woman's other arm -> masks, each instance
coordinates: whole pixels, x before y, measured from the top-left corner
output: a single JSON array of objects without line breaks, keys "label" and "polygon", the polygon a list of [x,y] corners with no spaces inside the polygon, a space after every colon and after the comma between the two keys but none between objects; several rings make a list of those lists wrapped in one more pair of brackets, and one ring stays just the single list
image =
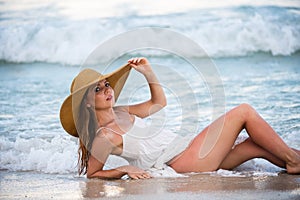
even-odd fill
[{"label": "woman's other arm", "polygon": [[105,163],[108,157],[113,151],[114,148],[118,148],[113,144],[112,140],[112,136],[109,134],[102,133],[95,137],[95,138],[92,145],[91,154],[88,161],[87,172],[87,178],[91,178],[114,179],[118,179],[127,174],[130,178],[136,179],[140,179],[151,178],[151,175],[146,172],[143,170],[133,166],[128,165],[119,167],[114,169],[104,170],[103,169]]}]

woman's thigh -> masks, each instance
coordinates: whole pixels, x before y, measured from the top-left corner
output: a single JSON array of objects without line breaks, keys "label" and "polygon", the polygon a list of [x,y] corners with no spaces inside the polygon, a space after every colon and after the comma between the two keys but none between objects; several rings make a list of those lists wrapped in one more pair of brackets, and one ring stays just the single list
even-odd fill
[{"label": "woman's thigh", "polygon": [[201,148],[203,145],[206,133],[199,133],[201,134],[197,135],[188,148],[183,152],[172,160],[169,165],[176,171],[180,173],[192,172],[196,172],[213,171],[217,169],[218,165],[216,165],[216,159],[212,159],[212,156],[209,154],[203,157],[201,155]]},{"label": "woman's thigh", "polygon": [[210,125],[204,129],[201,133],[197,135],[188,148],[181,154],[171,161],[169,165],[176,171],[181,173],[188,172],[194,172],[213,171],[219,168],[221,163],[231,150],[236,138],[243,128],[244,120],[242,109],[240,106],[230,111],[216,120]]}]

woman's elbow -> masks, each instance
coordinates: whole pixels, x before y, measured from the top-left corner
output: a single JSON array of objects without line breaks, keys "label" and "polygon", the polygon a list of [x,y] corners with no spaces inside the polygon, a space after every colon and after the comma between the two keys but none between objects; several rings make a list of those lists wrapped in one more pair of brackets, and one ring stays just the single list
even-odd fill
[{"label": "woman's elbow", "polygon": [[167,100],[165,96],[165,95],[162,96],[164,97],[160,99],[159,104],[163,109],[166,105],[167,107]]},{"label": "woman's elbow", "polygon": [[166,107],[167,105],[167,101],[168,100],[164,99],[161,104],[162,107]]},{"label": "woman's elbow", "polygon": [[92,174],[87,173],[86,177],[89,179],[94,178],[96,177]]},{"label": "woman's elbow", "polygon": [[155,102],[152,104],[155,105],[159,107],[161,109],[167,106],[167,101],[168,100],[164,99],[159,100],[161,101]]},{"label": "woman's elbow", "polygon": [[87,172],[86,177],[89,179],[96,178],[100,178],[99,173],[96,172],[98,171],[91,173]]},{"label": "woman's elbow", "polygon": [[88,175],[87,173],[87,177],[86,175],[87,179],[91,179],[95,178],[100,179],[107,179],[107,178],[94,174]]}]

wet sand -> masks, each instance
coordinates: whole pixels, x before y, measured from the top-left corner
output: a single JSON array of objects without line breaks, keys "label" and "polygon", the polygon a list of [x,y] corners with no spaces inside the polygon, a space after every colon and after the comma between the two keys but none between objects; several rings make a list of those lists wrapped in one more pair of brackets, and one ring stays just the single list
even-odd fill
[{"label": "wet sand", "polygon": [[300,199],[300,175],[289,175],[283,172],[277,176],[260,176],[238,177],[225,177],[216,175],[204,174],[192,174],[187,177],[177,178],[154,178],[146,180],[107,180],[93,179],[89,180],[83,177],[75,177],[71,175],[61,175],[41,174],[33,172],[16,172],[0,171],[1,182],[0,193],[0,199],[95,199],[156,199],[229,199]]}]

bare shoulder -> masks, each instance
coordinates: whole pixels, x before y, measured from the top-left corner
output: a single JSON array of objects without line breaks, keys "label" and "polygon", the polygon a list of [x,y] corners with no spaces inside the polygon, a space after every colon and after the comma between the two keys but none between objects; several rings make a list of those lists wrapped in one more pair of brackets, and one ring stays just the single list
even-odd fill
[{"label": "bare shoulder", "polygon": [[121,154],[122,150],[119,147],[123,144],[122,137],[119,137],[121,136],[115,133],[117,132],[112,129],[108,128],[103,128],[95,138],[93,144],[96,148],[101,149],[102,152],[106,152],[108,154],[113,154],[117,155]]},{"label": "bare shoulder", "polygon": [[110,129],[106,128],[102,128],[97,134],[94,139],[94,143],[96,140],[96,142],[107,143],[112,143],[114,140],[114,135]]}]

